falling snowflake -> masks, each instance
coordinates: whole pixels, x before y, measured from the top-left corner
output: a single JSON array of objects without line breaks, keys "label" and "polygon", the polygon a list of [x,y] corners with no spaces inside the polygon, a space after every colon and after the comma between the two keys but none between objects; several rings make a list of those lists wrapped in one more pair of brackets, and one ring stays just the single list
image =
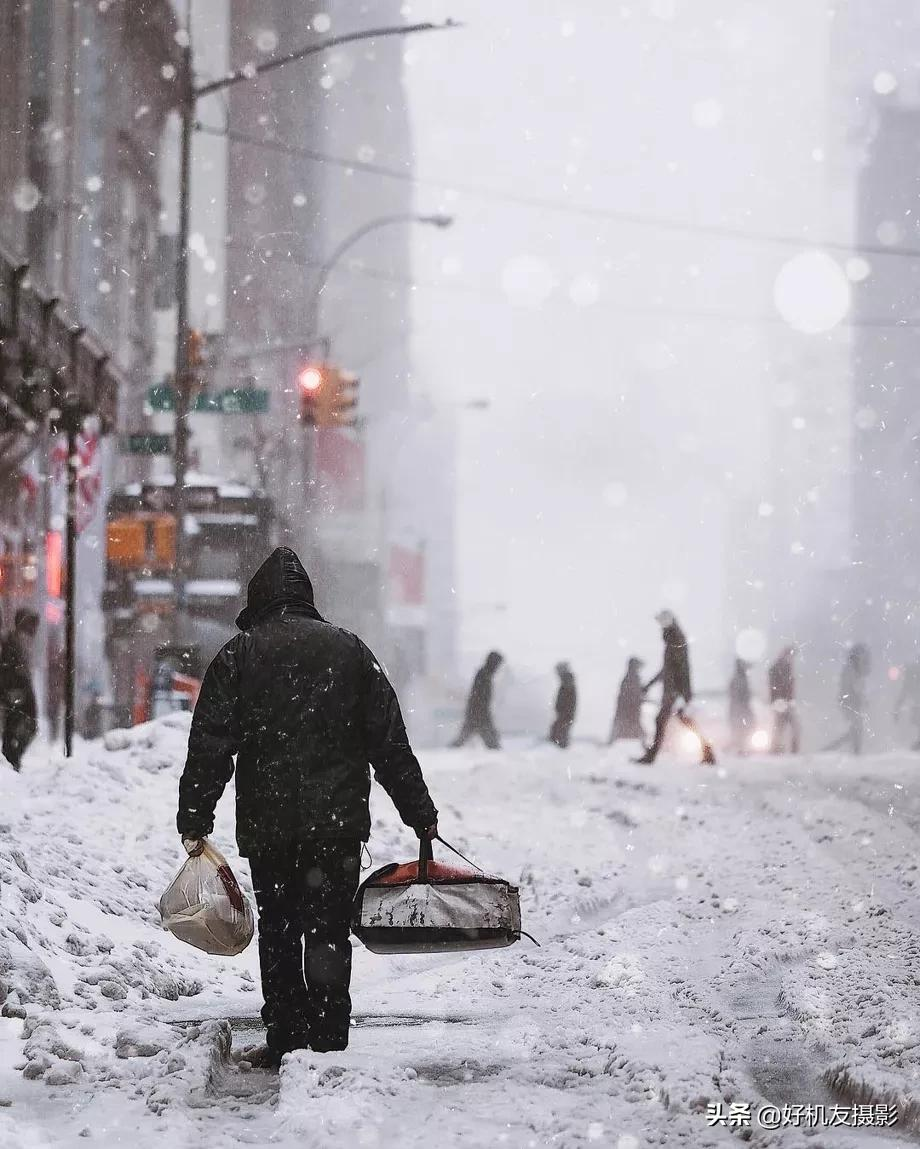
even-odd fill
[{"label": "falling snowflake", "polygon": [[597,302],[600,295],[600,289],[598,283],[591,277],[587,275],[580,275],[571,282],[568,293],[572,303],[579,307],[586,307],[591,306]]},{"label": "falling snowflake", "polygon": [[188,30],[184,28],[180,28],[175,32],[174,39],[178,46],[186,49],[190,43],[190,38]]},{"label": "falling snowflake", "polygon": [[876,233],[879,242],[886,246],[894,246],[900,241],[902,233],[900,225],[896,221],[886,220],[879,224],[877,228]]},{"label": "falling snowflake", "polygon": [[307,198],[305,194],[301,192],[297,192],[292,198],[292,202],[295,207],[303,207],[307,202]]},{"label": "falling snowflake", "polygon": [[756,662],[764,656],[767,646],[767,637],[764,632],[756,628],[745,628],[737,634],[735,644],[735,650],[737,657],[747,662]]},{"label": "falling snowflake", "polygon": [[249,61],[244,64],[240,70],[240,74],[247,80],[254,80],[258,74],[256,63]]},{"label": "falling snowflake", "polygon": [[12,197],[13,205],[17,211],[28,213],[34,210],[41,201],[41,193],[37,186],[27,179],[21,179],[13,189]]},{"label": "falling snowflake", "polygon": [[108,295],[112,289],[112,284],[107,280],[103,279],[97,282],[97,289],[101,295]]},{"label": "falling snowflake", "polygon": [[322,76],[319,81],[320,86],[326,91],[331,90],[335,83],[335,80],[333,76],[327,73]]},{"label": "falling snowflake", "polygon": [[858,256],[847,259],[845,266],[845,272],[849,280],[856,283],[864,281],[871,274],[871,265],[867,260]]},{"label": "falling snowflake", "polygon": [[895,91],[898,86],[898,81],[894,74],[889,71],[883,71],[877,73],[873,79],[873,88],[876,93],[880,95],[889,95]]},{"label": "falling snowflake", "polygon": [[318,33],[323,34],[330,30],[332,22],[331,17],[325,13],[317,13],[314,17],[312,22],[314,30]]},{"label": "falling snowflake", "polygon": [[720,102],[712,98],[707,98],[694,103],[691,113],[693,123],[697,127],[705,129],[711,129],[716,127],[722,122],[724,113]]},{"label": "falling snowflake", "polygon": [[374,147],[367,143],[363,143],[357,150],[357,159],[362,163],[369,163],[373,162],[376,156],[376,151]]},{"label": "falling snowflake", "polygon": [[91,175],[86,180],[84,185],[87,191],[91,193],[95,193],[102,189],[103,183],[102,178],[97,175]]},{"label": "falling snowflake", "polygon": [[266,200],[266,189],[263,184],[255,183],[251,183],[244,189],[243,196],[247,203],[253,206],[259,206]]},{"label": "falling snowflake", "polygon": [[824,252],[816,250],[798,253],[783,265],[775,279],[773,292],[776,309],[790,327],[808,334],[817,334],[833,329],[844,319],[850,308],[850,289],[849,282],[839,264]]},{"label": "falling snowflake", "polygon": [[277,33],[272,29],[265,28],[258,31],[255,36],[255,44],[258,51],[264,54],[272,53],[276,51],[279,42]]},{"label": "falling snowflake", "polygon": [[160,68],[160,73],[163,79],[170,81],[174,79],[176,75],[176,68],[170,64],[165,64]]}]

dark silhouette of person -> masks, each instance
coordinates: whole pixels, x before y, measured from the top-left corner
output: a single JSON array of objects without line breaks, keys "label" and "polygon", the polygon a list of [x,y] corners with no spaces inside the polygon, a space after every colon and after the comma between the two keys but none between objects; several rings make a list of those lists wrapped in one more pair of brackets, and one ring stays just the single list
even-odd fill
[{"label": "dark silhouette of person", "polygon": [[560,681],[555,702],[555,716],[547,738],[561,748],[568,748],[570,741],[570,735],[576,712],[577,702],[577,693],[575,677],[568,663],[563,661],[557,664],[555,669]]},{"label": "dark silhouette of person", "polygon": [[733,749],[740,754],[746,754],[750,748],[750,740],[755,726],[751,687],[748,675],[749,664],[739,657],[735,662],[734,670],[729,683],[729,724]]},{"label": "dark silhouette of person", "polygon": [[686,708],[692,701],[692,692],[688,642],[672,611],[663,610],[655,617],[661,627],[664,644],[664,655],[661,671],[643,687],[646,692],[660,681],[662,685],[662,697],[656,721],[654,739],[642,757],[636,760],[639,764],[650,764],[654,762],[663,742],[669,720],[677,705],[676,717],[698,737],[701,748],[701,764],[715,764],[715,755],[711,744],[705,739]]},{"label": "dark silhouette of person", "polygon": [[488,749],[500,749],[500,739],[492,715],[492,706],[494,679],[496,673],[504,660],[502,655],[496,651],[491,651],[475,675],[468,698],[463,724],[457,736],[451,744],[453,748],[460,748],[474,735],[478,734]]},{"label": "dark silhouette of person", "polygon": [[789,751],[794,754],[800,753],[800,727],[796,701],[796,683],[794,662],[797,649],[791,645],[783,649],[778,657],[769,669],[768,676],[770,703],[774,716],[771,753],[780,754],[784,752],[787,732],[789,736]]},{"label": "dark silhouette of person", "polygon": [[644,663],[639,657],[631,657],[628,661],[625,674],[620,683],[613,722],[608,745],[620,740],[639,740],[645,743],[645,734],[641,721],[641,713],[644,691],[640,673]]},{"label": "dark silhouette of person", "polygon": [[346,1048],[349,1036],[351,959],[350,918],[359,875],[362,844],[369,836],[370,765],[406,824],[422,839],[437,834],[437,813],[409,742],[395,692],[376,658],[358,637],[325,621],[316,610],[312,584],[295,552],[281,546],[262,564],[249,583],[247,605],[236,621],[241,631],[214,657],[203,680],[190,731],[187,761],[180,781],[177,826],[189,855],[200,853],[213,827],[215,805],[236,767],[236,835],[241,854],[249,858],[259,918],[259,949],[267,1043],[254,1057],[260,1065],[278,1065],[286,1051],[309,1048],[317,1052]]},{"label": "dark silhouette of person", "polygon": [[860,755],[863,749],[868,719],[867,679],[871,666],[871,659],[868,647],[863,643],[856,643],[849,649],[841,674],[838,698],[840,708],[847,725],[845,732],[824,749],[830,751],[848,748],[853,755]]},{"label": "dark silhouette of person", "polygon": [[917,736],[911,748],[915,751],[920,751],[920,659],[905,666],[902,675],[902,685],[894,711],[894,717],[896,721],[900,718],[902,713],[907,710],[909,720],[915,728]]},{"label": "dark silhouette of person", "polygon": [[39,615],[33,610],[23,607],[15,612],[13,629],[6,635],[0,647],[0,712],[3,724],[2,752],[17,773],[21,768],[22,758],[37,731],[37,706],[30,666],[31,649],[39,624]]}]

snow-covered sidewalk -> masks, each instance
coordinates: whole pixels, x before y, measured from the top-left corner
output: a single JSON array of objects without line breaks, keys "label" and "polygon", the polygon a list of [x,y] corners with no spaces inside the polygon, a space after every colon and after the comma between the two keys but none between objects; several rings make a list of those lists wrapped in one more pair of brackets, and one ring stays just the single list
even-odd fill
[{"label": "snow-covered sidewalk", "polygon": [[[155,903],[182,860],[173,821],[188,720],[175,717],[83,746],[72,763],[33,753],[20,777],[0,767],[0,1147],[12,1149],[94,1143],[138,1149],[167,1145],[392,1146],[699,1146],[735,1144],[740,1130],[712,1122],[706,1107],[744,1103],[897,1103],[902,1121],[892,1129],[752,1130],[753,1144],[857,1146],[916,1137],[920,1121],[920,979],[916,844],[920,807],[917,757],[729,761],[714,771],[676,760],[645,768],[630,764],[624,752],[593,749],[428,753],[422,760],[447,838],[488,868],[520,882],[525,927],[543,943],[471,955],[383,958],[357,948],[354,981],[356,1025],[346,1054],[292,1056],[278,1075],[241,1071],[229,1051],[257,1039],[260,1000],[256,946],[234,959],[215,959],[184,946],[161,929]],[[412,857],[414,842],[377,791],[372,849],[375,862]],[[215,838],[248,886],[248,870],[232,849],[232,794],[222,799]]]}]

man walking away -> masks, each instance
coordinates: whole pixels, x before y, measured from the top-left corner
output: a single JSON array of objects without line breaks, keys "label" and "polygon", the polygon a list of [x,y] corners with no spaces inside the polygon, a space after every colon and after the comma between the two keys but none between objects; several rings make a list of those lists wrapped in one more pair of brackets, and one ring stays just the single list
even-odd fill
[{"label": "man walking away", "polygon": [[729,723],[733,747],[736,753],[743,755],[747,754],[750,748],[750,741],[754,728],[754,718],[751,687],[748,676],[749,664],[739,658],[735,662],[734,672],[729,684]]},{"label": "man walking away", "polygon": [[662,685],[662,697],[656,721],[654,740],[643,756],[635,761],[641,764],[650,764],[654,762],[663,742],[668,722],[676,705],[680,703],[676,712],[677,718],[699,738],[702,752],[701,764],[715,764],[715,756],[711,744],[707,742],[685,708],[692,702],[692,693],[688,642],[672,611],[662,610],[655,618],[661,627],[664,644],[664,655],[662,669],[644,688],[645,692],[660,681]]},{"label": "man walking away", "polygon": [[39,614],[28,608],[18,608],[14,618],[14,626],[4,639],[0,648],[0,715],[3,725],[2,752],[16,771],[20,771],[22,758],[37,730],[37,707],[30,669],[30,654],[39,623]]},{"label": "man walking away", "polygon": [[641,722],[641,712],[644,693],[640,672],[644,662],[635,656],[628,660],[626,672],[620,684],[611,734],[608,740],[608,746],[619,740],[640,740],[644,745],[645,735]]},{"label": "man walking away", "polygon": [[555,703],[555,718],[549,731],[549,740],[561,748],[568,748],[570,741],[570,735],[576,712],[577,696],[575,677],[567,662],[559,662],[555,668],[560,680]]},{"label": "man walking away", "polygon": [[179,786],[178,829],[189,854],[199,853],[213,826],[215,806],[236,765],[236,831],[240,853],[249,858],[259,917],[259,948],[268,1044],[256,1057],[256,1064],[277,1065],[286,1052],[307,1047],[319,1052],[346,1048],[349,1036],[351,955],[348,922],[359,875],[361,845],[369,836],[369,762],[405,822],[421,839],[437,834],[437,814],[407,737],[397,698],[379,663],[358,637],[324,621],[315,608],[312,583],[294,551],[281,546],[262,565],[249,583],[247,605],[236,620],[241,631],[218,653],[207,670],[192,721],[186,765]]},{"label": "man walking away", "polygon": [[460,731],[451,745],[454,749],[461,747],[475,734],[479,735],[488,749],[500,749],[500,739],[492,715],[492,701],[495,675],[504,660],[502,655],[496,651],[492,651],[475,675],[468,699],[463,723]]},{"label": "man walking away", "polygon": [[791,753],[798,754],[800,747],[800,729],[796,701],[796,686],[794,662],[796,651],[795,647],[790,645],[784,649],[770,668],[768,677],[770,698],[770,703],[774,716],[773,732],[771,750],[774,755],[784,753],[786,731],[789,733]]},{"label": "man walking away", "polygon": [[856,643],[849,651],[841,673],[838,702],[847,725],[845,733],[826,747],[827,752],[848,747],[852,754],[860,756],[863,748],[868,718],[867,680],[871,664],[869,649],[864,643]]}]

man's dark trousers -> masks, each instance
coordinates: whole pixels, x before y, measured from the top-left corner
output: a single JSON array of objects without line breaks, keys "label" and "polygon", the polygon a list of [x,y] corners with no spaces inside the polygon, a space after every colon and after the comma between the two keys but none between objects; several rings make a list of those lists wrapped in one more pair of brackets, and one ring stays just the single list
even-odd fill
[{"label": "man's dark trousers", "polygon": [[249,857],[259,919],[259,947],[268,1049],[277,1054],[308,1046],[317,1052],[347,1047],[351,1007],[349,988],[351,972],[350,915],[360,872],[361,842],[337,839],[315,839],[307,842],[287,844]]}]

